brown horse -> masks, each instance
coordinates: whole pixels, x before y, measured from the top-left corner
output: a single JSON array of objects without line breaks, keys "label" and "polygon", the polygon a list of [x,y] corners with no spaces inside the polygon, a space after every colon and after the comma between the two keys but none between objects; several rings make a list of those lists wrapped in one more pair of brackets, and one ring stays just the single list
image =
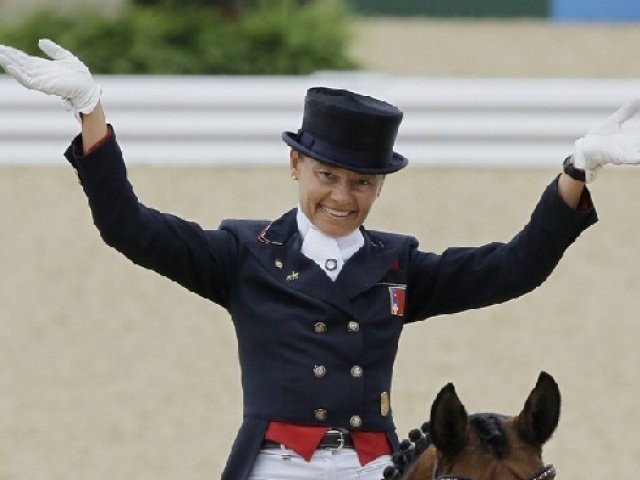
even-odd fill
[{"label": "brown horse", "polygon": [[558,424],[561,400],[558,386],[551,375],[541,371],[535,387],[529,395],[521,412],[515,416],[483,413],[468,415],[452,384],[448,384],[441,390],[432,404],[430,421],[422,426],[421,430],[415,429],[409,433],[410,440],[403,441],[398,452],[394,454],[394,466],[385,469],[384,480],[552,480],[556,473],[553,465],[545,465],[542,460],[542,446],[552,435]]}]

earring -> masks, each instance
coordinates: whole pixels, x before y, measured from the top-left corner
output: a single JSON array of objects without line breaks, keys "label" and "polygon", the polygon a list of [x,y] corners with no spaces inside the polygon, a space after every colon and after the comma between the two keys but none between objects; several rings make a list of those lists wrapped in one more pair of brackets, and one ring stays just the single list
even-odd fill
[{"label": "earring", "polygon": [[299,180],[298,179],[298,175],[292,173],[291,176],[291,178],[295,181]]}]

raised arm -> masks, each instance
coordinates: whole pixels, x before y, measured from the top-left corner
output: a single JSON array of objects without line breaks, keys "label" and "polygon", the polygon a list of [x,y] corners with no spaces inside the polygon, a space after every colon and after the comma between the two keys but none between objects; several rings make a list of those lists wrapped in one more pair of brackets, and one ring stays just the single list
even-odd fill
[{"label": "raised arm", "polygon": [[104,111],[101,102],[98,102],[95,109],[91,113],[81,116],[83,153],[87,154],[94,145],[104,138],[108,131]]},{"label": "raised arm", "polygon": [[[100,100],[101,90],[84,63],[68,51],[51,41],[44,39],[38,43],[47,58],[32,56],[14,48],[0,45],[0,65],[24,87],[62,98],[66,108],[72,111],[82,126],[81,136],[76,138],[65,154],[76,170],[84,191],[87,195],[95,224],[105,242],[139,265],[153,270],[177,282],[194,292],[224,306],[228,304],[228,274],[234,270],[232,266],[235,249],[235,240],[229,232],[218,230],[206,231],[197,224],[167,213],[162,213],[139,202],[127,178],[125,164],[114,133],[107,137],[108,129]],[[102,148],[91,148],[103,139]]]},{"label": "raised arm", "polygon": [[558,192],[560,196],[567,205],[572,208],[577,208],[583,193],[585,185],[582,181],[571,178],[568,174],[562,173],[558,180]]}]

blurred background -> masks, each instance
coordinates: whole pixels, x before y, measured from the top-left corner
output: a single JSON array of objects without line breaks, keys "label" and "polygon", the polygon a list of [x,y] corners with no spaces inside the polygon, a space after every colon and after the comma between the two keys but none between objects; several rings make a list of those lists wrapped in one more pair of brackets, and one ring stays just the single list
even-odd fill
[{"label": "blurred background", "polygon": [[640,17],[640,4],[631,0],[524,0],[516,2],[505,0],[406,0],[395,2],[379,0],[59,0],[3,0],[0,4],[0,40],[36,53],[35,39],[45,36],[53,37],[83,58],[95,73],[266,74],[306,74],[321,70],[360,70],[386,72],[398,75],[565,76],[627,77],[637,76],[640,66],[629,57],[626,49],[639,40],[637,22]]},{"label": "blurred background", "polygon": [[[37,38],[50,37],[80,56],[99,79],[107,112],[128,161],[130,178],[142,202],[214,228],[226,217],[273,219],[296,204],[296,190],[286,171],[287,151],[279,132],[299,128],[305,89],[318,84],[352,89],[383,98],[406,112],[396,149],[410,158],[410,168],[389,177],[366,226],[416,235],[423,250],[439,252],[448,246],[507,240],[525,224],[544,187],[553,180],[576,138],[627,100],[640,94],[640,3],[635,0],[405,0],[393,2],[378,0],[164,0],[58,1],[0,0],[0,42],[38,54]],[[0,270],[0,480],[151,479],[207,479],[219,477],[241,418],[241,395],[234,330],[226,312],[150,272],[136,267],[103,244],[94,228],[81,187],[61,155],[79,127],[56,99],[23,89],[4,74],[0,77]],[[409,326],[401,342],[391,399],[400,437],[423,422],[437,390],[451,380],[470,411],[518,412],[542,369],[555,376],[564,398],[559,430],[544,451],[565,478],[600,477],[635,478],[640,447],[637,313],[640,309],[638,251],[640,169],[606,167],[591,188],[601,221],[581,236],[546,283],[532,293],[505,304]]]}]

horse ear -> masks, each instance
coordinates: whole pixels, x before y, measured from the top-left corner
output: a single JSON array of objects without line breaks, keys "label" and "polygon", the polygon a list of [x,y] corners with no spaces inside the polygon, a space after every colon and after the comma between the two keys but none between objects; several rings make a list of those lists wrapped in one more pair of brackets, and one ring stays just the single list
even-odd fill
[{"label": "horse ear", "polygon": [[437,449],[446,457],[452,456],[460,452],[465,446],[467,441],[468,415],[458,396],[452,383],[450,383],[441,389],[434,401],[431,408],[430,427],[430,435],[433,442]]},{"label": "horse ear", "polygon": [[529,395],[520,414],[518,416],[518,429],[522,438],[529,443],[535,445],[542,445],[551,437],[557,426],[559,420],[561,399],[559,389],[557,384],[551,375],[543,371],[539,376],[536,385]]}]

